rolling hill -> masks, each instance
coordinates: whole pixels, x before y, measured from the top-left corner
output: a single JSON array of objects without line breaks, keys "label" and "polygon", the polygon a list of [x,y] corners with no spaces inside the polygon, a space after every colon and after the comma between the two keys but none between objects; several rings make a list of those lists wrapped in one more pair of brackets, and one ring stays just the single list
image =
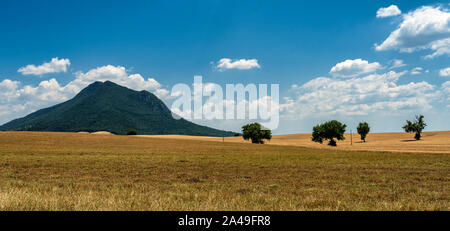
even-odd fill
[{"label": "rolling hill", "polygon": [[117,134],[126,134],[129,130],[134,130],[141,134],[172,134],[202,136],[213,136],[217,137],[226,136],[234,136],[233,132],[222,131],[208,127],[195,124],[184,119],[174,119],[170,110],[162,101],[153,94],[147,91],[135,91],[109,81],[92,83],[84,89],[72,99],[60,104],[34,112],[25,117],[17,119],[0,126],[0,131],[40,131],[73,132],[85,131],[89,132],[100,131],[108,131]]}]

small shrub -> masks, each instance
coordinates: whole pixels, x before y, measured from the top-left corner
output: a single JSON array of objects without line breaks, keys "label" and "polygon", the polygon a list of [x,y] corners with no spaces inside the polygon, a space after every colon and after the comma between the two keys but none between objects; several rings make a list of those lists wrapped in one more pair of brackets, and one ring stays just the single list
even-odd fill
[{"label": "small shrub", "polygon": [[128,130],[127,135],[137,135],[137,131],[132,130],[130,131],[129,132]]}]

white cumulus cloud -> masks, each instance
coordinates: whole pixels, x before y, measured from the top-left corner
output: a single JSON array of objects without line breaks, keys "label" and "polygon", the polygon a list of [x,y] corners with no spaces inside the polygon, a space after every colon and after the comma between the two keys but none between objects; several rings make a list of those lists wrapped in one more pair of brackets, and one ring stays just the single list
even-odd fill
[{"label": "white cumulus cloud", "polygon": [[227,58],[221,58],[216,67],[217,68],[222,71],[224,70],[231,69],[247,70],[255,68],[260,68],[260,66],[257,59],[244,59],[234,60]]},{"label": "white cumulus cloud", "polygon": [[439,56],[446,55],[450,55],[450,38],[446,39],[444,39],[435,41],[431,43],[430,42],[429,49],[430,49],[434,52],[433,53],[425,56],[425,59],[432,59]]},{"label": "white cumulus cloud", "polygon": [[67,72],[67,68],[71,64],[69,59],[60,59],[56,57],[57,58],[52,58],[50,62],[45,62],[41,65],[37,66],[33,65],[28,65],[24,67],[19,68],[18,71],[24,75],[41,75],[51,73]]},{"label": "white cumulus cloud", "polygon": [[135,90],[155,90],[161,87],[160,83],[158,83],[155,79],[151,78],[145,78],[139,74],[128,74],[126,68],[121,66],[106,65],[106,66],[99,67],[91,70],[85,73],[80,72],[76,73],[76,79],[69,84],[76,87],[83,88],[89,84],[96,81],[101,81],[103,82],[108,80]]},{"label": "white cumulus cloud", "polygon": [[395,5],[391,5],[391,6],[384,8],[380,8],[377,12],[377,18],[382,18],[394,16],[399,15],[402,13],[400,9]]},{"label": "white cumulus cloud", "polygon": [[354,60],[347,60],[343,62],[337,64],[330,70],[330,74],[334,76],[343,77],[352,77],[367,73],[373,72],[383,67],[377,62],[369,63],[368,61],[360,59],[356,59]]},{"label": "white cumulus cloud", "polygon": [[421,67],[416,67],[412,69],[410,73],[412,75],[417,75],[422,74],[423,68]]},{"label": "white cumulus cloud", "polygon": [[444,101],[445,99],[447,103],[447,107],[449,107],[450,109],[450,81],[447,81],[443,83],[441,88],[444,96]]},{"label": "white cumulus cloud", "polygon": [[391,61],[392,66],[389,68],[392,69],[403,67],[406,66],[406,65],[403,60],[397,59],[395,59]]},{"label": "white cumulus cloud", "polygon": [[430,49],[434,51],[432,54],[426,56],[426,58],[434,58],[434,57],[446,54],[450,54],[450,14],[447,8],[440,6],[433,7],[431,6],[423,6],[413,11],[403,15],[403,19],[398,28],[389,35],[384,42],[379,45],[375,44],[376,51],[397,50],[404,52],[412,52],[424,49]]},{"label": "white cumulus cloud", "polygon": [[450,77],[450,67],[446,67],[448,68],[441,69],[439,73],[440,76],[445,77]]}]

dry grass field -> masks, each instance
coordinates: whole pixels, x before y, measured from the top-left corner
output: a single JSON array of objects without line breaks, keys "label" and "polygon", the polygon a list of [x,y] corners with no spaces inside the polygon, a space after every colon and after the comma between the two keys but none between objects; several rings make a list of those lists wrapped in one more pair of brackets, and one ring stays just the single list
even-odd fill
[{"label": "dry grass field", "polygon": [[[0,132],[0,210],[450,210],[450,155],[442,154],[373,152],[319,149],[277,145],[260,145],[226,142],[212,142],[196,140],[186,140],[69,133]],[[375,138],[369,135],[368,142],[375,142]],[[424,142],[432,137],[425,135]]]},{"label": "dry grass field", "polygon": [[[441,132],[424,132],[422,139],[418,141],[414,140],[414,134],[402,133],[369,133],[366,142],[361,142],[359,134],[352,134],[353,138],[351,139],[349,134],[345,134],[346,139],[343,141],[338,141],[338,147],[331,147],[327,145],[327,141],[322,144],[316,143],[311,141],[311,134],[274,135],[272,139],[266,144],[279,145],[297,146],[323,149],[342,150],[352,150],[375,151],[405,153],[443,153],[450,154],[450,131],[443,131]],[[227,138],[213,137],[185,136],[177,135],[156,135],[154,136],[139,136],[142,137],[146,137],[172,139],[199,140],[209,141],[247,143],[250,141],[245,141],[240,137],[225,137]]]}]

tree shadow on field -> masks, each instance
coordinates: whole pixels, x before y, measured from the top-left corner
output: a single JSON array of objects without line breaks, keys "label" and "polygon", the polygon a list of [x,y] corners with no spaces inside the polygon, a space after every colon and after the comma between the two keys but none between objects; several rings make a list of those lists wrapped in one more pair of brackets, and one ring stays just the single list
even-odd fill
[{"label": "tree shadow on field", "polygon": [[401,142],[411,142],[420,141],[422,140],[409,139],[407,140],[401,140]]}]

